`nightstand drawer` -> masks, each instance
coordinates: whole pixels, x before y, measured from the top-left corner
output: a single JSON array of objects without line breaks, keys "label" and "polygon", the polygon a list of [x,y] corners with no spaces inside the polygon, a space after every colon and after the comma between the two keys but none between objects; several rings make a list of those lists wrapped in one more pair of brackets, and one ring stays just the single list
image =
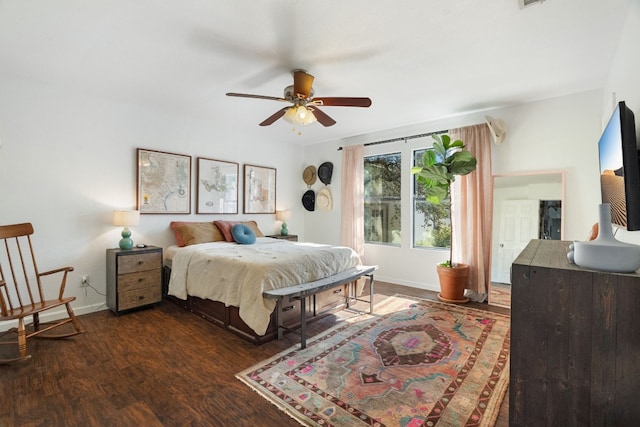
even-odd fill
[{"label": "nightstand drawer", "polygon": [[118,291],[118,310],[125,310],[159,302],[161,301],[161,288],[158,286],[147,287],[149,288],[136,289],[129,291]]},{"label": "nightstand drawer", "polygon": [[161,282],[162,278],[162,272],[160,268],[155,270],[145,271],[126,274],[120,274],[118,277],[118,293],[126,292],[131,290],[152,287],[157,287],[157,284]]},{"label": "nightstand drawer", "polygon": [[161,260],[162,256],[160,252],[153,252],[149,253],[145,253],[123,256],[118,257],[118,273],[119,275],[128,273],[137,272],[155,269],[161,269],[162,265]]}]

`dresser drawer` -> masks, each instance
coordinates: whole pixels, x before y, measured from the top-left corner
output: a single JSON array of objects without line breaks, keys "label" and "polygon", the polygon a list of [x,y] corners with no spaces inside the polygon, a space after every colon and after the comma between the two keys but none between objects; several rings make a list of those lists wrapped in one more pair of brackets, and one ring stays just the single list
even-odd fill
[{"label": "dresser drawer", "polygon": [[280,315],[280,322],[284,325],[300,324],[301,304],[300,300],[292,299],[285,297],[282,301],[282,305]]},{"label": "dresser drawer", "polygon": [[118,293],[120,293],[136,289],[152,287],[158,287],[162,277],[162,270],[160,269],[144,271],[118,275]]},{"label": "dresser drawer", "polygon": [[151,286],[151,287],[136,289],[128,291],[118,291],[118,310],[125,310],[156,303],[161,301],[161,288],[158,286]]},{"label": "dresser drawer", "polygon": [[346,302],[346,293],[347,285],[345,285],[332,289],[330,289],[316,294],[316,300],[317,314],[336,309],[336,307],[342,307]]},{"label": "dresser drawer", "polygon": [[160,252],[153,252],[149,253],[143,253],[118,257],[118,274],[123,274],[143,271],[155,269],[161,269],[162,265],[161,258],[162,256]]}]

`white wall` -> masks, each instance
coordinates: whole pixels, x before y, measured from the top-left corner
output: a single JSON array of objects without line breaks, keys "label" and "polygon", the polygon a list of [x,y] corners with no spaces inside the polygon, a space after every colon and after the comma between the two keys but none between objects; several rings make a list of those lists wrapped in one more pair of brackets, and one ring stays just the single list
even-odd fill
[{"label": "white wall", "polygon": [[[113,208],[135,208],[136,198],[136,160],[136,147],[192,155],[192,190],[198,156],[238,162],[242,173],[242,165],[246,163],[277,168],[277,208],[292,208],[293,214],[288,226],[292,233],[302,233],[303,215],[297,196],[297,184],[301,182],[303,155],[301,148],[272,141],[245,141],[240,134],[220,134],[214,117],[209,121],[167,115],[162,112],[75,93],[72,88],[50,86],[3,76],[0,80],[0,109],[2,146],[0,152],[0,224],[32,222],[35,229],[34,241],[41,271],[70,264],[76,268],[69,279],[66,296],[76,295],[75,310],[80,313],[104,307],[105,298],[92,290],[79,287],[81,275],[89,275],[91,283],[100,293],[105,294],[105,249],[118,246],[121,228],[111,225]],[[203,221],[221,218],[214,215],[195,215],[195,192],[193,192],[191,215],[142,215],[139,226],[132,228],[134,242],[165,247],[175,242],[168,223],[173,220]],[[280,226],[273,215],[221,215],[225,219],[249,218],[257,220],[264,233],[276,233]]]},{"label": "white wall", "polygon": [[[600,125],[602,92],[597,90],[491,111],[490,115],[505,119],[509,129],[505,144],[492,146],[493,174],[548,170],[566,170],[565,223],[565,240],[583,239],[597,218],[597,207],[600,197],[598,173],[597,143],[601,129]],[[411,249],[411,231],[410,177],[408,173],[403,177],[402,187],[405,197],[402,208],[403,228],[401,247],[378,245],[365,245],[365,263],[378,264],[380,268],[376,276],[380,280],[433,290],[438,290],[435,265],[446,259],[447,255],[443,250]],[[339,178],[341,159],[337,146],[368,142],[453,128],[484,122],[484,113],[476,113],[449,119],[336,142],[332,144],[307,147],[305,151],[305,161],[310,164],[317,164],[325,160],[332,160],[336,165],[333,175]],[[305,236],[311,240],[333,242],[339,239],[340,217],[340,194],[338,186],[333,186],[334,208],[332,212],[305,212]],[[404,163],[410,161],[411,150],[431,145],[428,139],[366,147],[365,155],[389,152],[402,151]],[[404,168],[408,171],[411,164],[405,164]]]}]

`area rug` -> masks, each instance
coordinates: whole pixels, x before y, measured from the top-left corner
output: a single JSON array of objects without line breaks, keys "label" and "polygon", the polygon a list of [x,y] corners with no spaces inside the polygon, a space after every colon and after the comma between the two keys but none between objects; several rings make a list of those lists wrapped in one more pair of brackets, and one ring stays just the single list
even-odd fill
[{"label": "area rug", "polygon": [[375,307],[374,315],[360,316],[342,323],[311,340],[305,350],[297,345],[236,375],[241,380],[304,426],[490,426],[494,424],[508,384],[510,331],[508,316],[461,306],[403,296],[393,296]]}]

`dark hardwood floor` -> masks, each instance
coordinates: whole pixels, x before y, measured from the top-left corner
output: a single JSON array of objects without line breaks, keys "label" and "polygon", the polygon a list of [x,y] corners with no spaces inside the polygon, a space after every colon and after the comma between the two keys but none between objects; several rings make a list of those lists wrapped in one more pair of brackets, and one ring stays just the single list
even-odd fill
[{"label": "dark hardwood floor", "polygon": [[[17,364],[0,366],[0,427],[21,426],[252,426],[299,426],[296,422],[235,378],[236,373],[299,342],[299,336],[290,333],[281,340],[255,346],[205,321],[170,302],[165,301],[151,308],[133,312],[117,317],[107,310],[78,317],[86,333],[67,340],[29,340],[28,346],[32,359]],[[375,301],[397,293],[435,299],[435,293],[401,286],[376,282]],[[309,325],[309,336],[328,328],[350,314],[344,311]],[[508,426],[508,397],[506,395],[496,426]],[[507,309],[474,303],[468,305],[496,312],[509,313]],[[16,353],[13,346],[0,346],[0,359]]]}]

